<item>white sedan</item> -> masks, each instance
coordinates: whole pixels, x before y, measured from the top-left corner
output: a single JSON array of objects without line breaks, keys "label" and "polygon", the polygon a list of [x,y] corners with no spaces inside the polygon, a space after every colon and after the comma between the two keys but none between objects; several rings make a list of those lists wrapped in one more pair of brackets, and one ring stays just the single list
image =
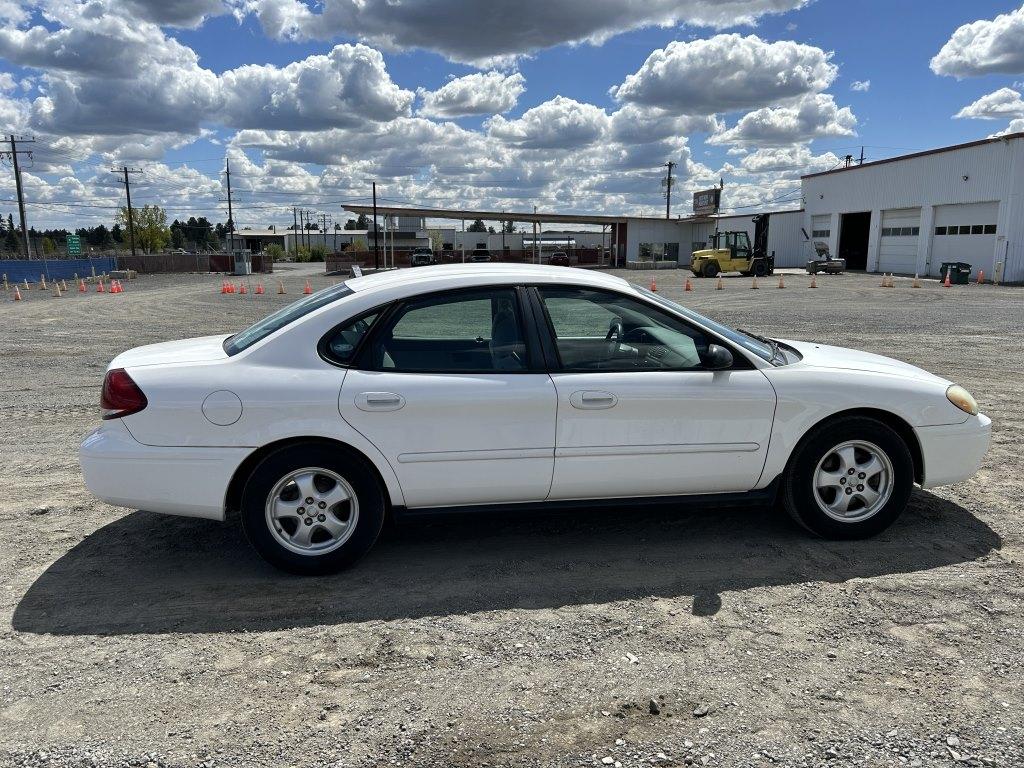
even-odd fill
[{"label": "white sedan", "polygon": [[236,511],[253,546],[272,564],[300,573],[328,573],[351,564],[372,546],[387,516],[463,506],[486,510],[526,505],[581,506],[600,500],[673,502],[697,496],[704,504],[779,500],[800,524],[819,536],[842,539],[868,537],[885,529],[904,510],[915,482],[925,488],[961,481],[975,472],[989,446],[991,423],[965,389],[916,367],[877,355],[813,343],[769,339],[730,328],[614,276],[568,268],[494,264],[426,267],[351,279],[310,295],[238,333],[143,346],[118,355],[108,367],[102,393],[103,423],[83,440],[79,454],[86,482],[92,493],[113,505],[221,520]]}]

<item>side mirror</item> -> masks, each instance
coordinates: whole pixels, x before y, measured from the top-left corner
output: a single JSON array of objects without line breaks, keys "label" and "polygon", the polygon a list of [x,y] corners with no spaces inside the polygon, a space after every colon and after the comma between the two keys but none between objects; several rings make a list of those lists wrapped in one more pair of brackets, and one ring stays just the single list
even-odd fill
[{"label": "side mirror", "polygon": [[707,370],[717,371],[731,368],[734,362],[733,355],[727,348],[717,344],[710,344],[702,360],[703,366]]}]

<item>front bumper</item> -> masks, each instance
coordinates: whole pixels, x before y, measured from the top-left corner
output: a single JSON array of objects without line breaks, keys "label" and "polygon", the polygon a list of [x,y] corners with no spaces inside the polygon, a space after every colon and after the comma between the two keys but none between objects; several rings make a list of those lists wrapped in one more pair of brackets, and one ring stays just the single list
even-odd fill
[{"label": "front bumper", "polygon": [[109,504],[167,514],[223,520],[226,493],[231,477],[251,449],[233,448],[156,447],[143,445],[136,441],[120,419],[108,421],[88,434],[80,445],[79,458],[86,485],[93,494]]},{"label": "front bumper", "polygon": [[915,429],[921,447],[924,469],[923,488],[931,488],[963,481],[975,474],[988,450],[991,439],[991,420],[983,414],[969,418],[961,424],[940,426],[920,427]]}]

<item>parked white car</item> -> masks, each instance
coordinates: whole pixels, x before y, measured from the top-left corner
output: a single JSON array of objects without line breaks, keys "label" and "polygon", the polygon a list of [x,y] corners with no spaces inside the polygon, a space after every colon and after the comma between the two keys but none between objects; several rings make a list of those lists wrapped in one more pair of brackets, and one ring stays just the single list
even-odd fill
[{"label": "parked white car", "polygon": [[731,329],[617,277],[556,267],[498,264],[434,266],[354,278],[304,298],[239,333],[144,346],[121,354],[109,366],[102,391],[103,423],[81,443],[81,465],[90,491],[113,505],[221,520],[236,510],[252,544],[271,564],[300,573],[327,573],[351,564],[372,546],[387,515],[456,507],[492,509],[509,505],[583,506],[606,499],[679,502],[685,496],[713,504],[745,499],[769,503],[777,498],[810,532],[829,538],[862,538],[883,531],[905,508],[915,482],[925,488],[961,481],[974,473],[989,446],[991,423],[965,389],[913,366],[873,354],[806,342],[773,340]]}]

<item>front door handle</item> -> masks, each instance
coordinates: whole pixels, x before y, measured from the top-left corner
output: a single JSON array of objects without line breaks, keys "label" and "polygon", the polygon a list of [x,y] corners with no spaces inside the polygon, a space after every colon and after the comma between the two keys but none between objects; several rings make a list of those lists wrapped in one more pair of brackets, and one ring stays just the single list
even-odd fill
[{"label": "front door handle", "polygon": [[617,397],[611,393],[602,391],[576,391],[570,397],[570,404],[577,409],[590,410],[613,408],[617,403]]},{"label": "front door handle", "polygon": [[389,392],[364,392],[358,394],[355,399],[355,404],[358,409],[365,411],[392,411],[400,409],[405,406],[405,398],[398,394]]}]

